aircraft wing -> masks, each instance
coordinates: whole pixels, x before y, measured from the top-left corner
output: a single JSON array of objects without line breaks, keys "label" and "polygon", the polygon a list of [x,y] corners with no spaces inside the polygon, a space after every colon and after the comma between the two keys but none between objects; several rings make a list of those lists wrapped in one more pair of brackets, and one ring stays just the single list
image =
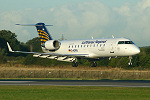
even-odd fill
[{"label": "aircraft wing", "polygon": [[36,52],[31,52],[19,51],[13,51],[11,47],[7,41],[7,47],[8,45],[9,52],[22,53],[34,54]]},{"label": "aircraft wing", "polygon": [[85,57],[89,55],[90,54],[66,54],[52,53],[47,53],[33,52],[17,51],[13,51],[11,47],[7,41],[7,47],[8,45],[9,52],[18,53],[34,54],[33,57],[39,57],[43,58],[56,59],[61,61],[65,61],[65,60],[70,62],[74,61],[76,57]]}]

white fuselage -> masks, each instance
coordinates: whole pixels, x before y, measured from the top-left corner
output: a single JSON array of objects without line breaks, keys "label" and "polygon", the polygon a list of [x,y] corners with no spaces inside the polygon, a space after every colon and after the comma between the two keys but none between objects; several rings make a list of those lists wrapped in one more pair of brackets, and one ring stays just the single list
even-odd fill
[{"label": "white fuselage", "polygon": [[112,38],[110,39],[99,39],[83,40],[66,40],[60,41],[60,47],[59,49],[55,51],[51,51],[44,48],[42,48],[43,51],[48,53],[69,54],[83,54],[87,55],[84,57],[91,58],[107,57],[124,56],[130,56],[135,55],[139,53],[140,53],[140,49],[130,40],[125,38]]}]

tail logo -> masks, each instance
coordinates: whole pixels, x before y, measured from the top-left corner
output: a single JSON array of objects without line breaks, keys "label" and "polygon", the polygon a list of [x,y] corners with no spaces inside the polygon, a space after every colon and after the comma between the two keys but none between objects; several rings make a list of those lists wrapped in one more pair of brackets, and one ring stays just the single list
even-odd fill
[{"label": "tail logo", "polygon": [[41,44],[42,44],[49,40],[50,40],[49,34],[42,30],[38,30],[39,38],[40,36]]}]

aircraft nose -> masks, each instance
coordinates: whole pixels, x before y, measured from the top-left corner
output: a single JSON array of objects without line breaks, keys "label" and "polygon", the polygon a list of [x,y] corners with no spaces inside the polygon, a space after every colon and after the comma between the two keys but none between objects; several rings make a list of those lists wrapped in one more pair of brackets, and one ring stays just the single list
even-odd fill
[{"label": "aircraft nose", "polygon": [[136,46],[134,50],[135,54],[139,54],[140,53],[140,49],[137,47]]}]

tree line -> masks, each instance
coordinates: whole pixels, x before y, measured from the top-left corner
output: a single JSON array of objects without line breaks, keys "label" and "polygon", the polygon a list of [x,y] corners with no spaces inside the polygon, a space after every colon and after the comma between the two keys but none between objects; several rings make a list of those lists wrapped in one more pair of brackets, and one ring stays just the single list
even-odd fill
[{"label": "tree line", "polygon": [[[12,31],[6,30],[1,30],[0,33],[0,63],[7,63],[13,61],[14,61],[21,64],[28,65],[37,65],[48,66],[65,65],[71,65],[71,63],[64,62],[60,62],[56,60],[45,59],[41,58],[34,58],[33,55],[29,54],[12,53],[8,52],[7,44],[5,43],[9,42],[13,50],[23,51],[27,51],[42,52],[40,44],[40,40],[38,37],[32,38],[34,39],[29,40],[25,43],[18,41],[17,36],[16,34],[11,32]],[[149,68],[150,68],[150,47],[140,47],[141,53],[135,56],[133,56],[132,63],[133,63],[132,67]],[[103,58],[97,61],[98,66],[106,66],[117,67],[126,68],[130,68],[128,65],[129,60],[128,57],[116,57],[118,58],[113,58],[110,60],[107,58]],[[89,63],[87,59],[79,59],[78,62],[81,65],[89,65],[90,61]]]}]

